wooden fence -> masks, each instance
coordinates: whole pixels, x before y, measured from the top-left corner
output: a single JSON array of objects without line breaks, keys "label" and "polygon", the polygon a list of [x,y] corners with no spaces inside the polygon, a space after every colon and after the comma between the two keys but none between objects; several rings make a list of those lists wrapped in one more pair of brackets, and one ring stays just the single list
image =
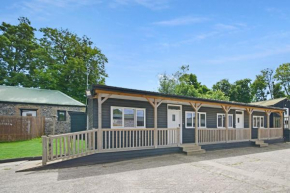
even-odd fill
[{"label": "wooden fence", "polygon": [[44,121],[44,117],[26,117],[18,116],[20,117],[12,116],[0,116],[0,142],[7,142],[12,141],[27,140],[38,137],[41,137],[44,133],[44,126],[45,128]]},{"label": "wooden fence", "polygon": [[283,138],[283,129],[281,128],[259,128],[258,131],[258,139],[262,140],[269,139],[276,139]]},{"label": "wooden fence", "polygon": [[250,129],[248,128],[229,128],[228,131],[228,140],[227,137],[227,130],[224,128],[199,128],[198,131],[198,142],[201,144],[207,144],[224,143],[228,141],[230,142],[235,141],[246,141],[250,140]]},{"label": "wooden fence", "polygon": [[43,151],[42,160],[44,165],[48,162],[56,160],[63,160],[75,158],[97,153],[109,152],[126,151],[132,150],[153,148],[160,147],[173,147],[179,145],[180,137],[180,129],[178,128],[155,129],[151,128],[141,129],[126,129],[122,128],[118,129],[113,129],[96,129],[72,133],[56,135],[43,136]]}]

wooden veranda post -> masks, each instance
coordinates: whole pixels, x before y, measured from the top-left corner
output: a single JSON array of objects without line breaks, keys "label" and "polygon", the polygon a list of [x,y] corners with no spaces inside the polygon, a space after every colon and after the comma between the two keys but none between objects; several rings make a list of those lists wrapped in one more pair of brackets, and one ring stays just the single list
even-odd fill
[{"label": "wooden veranda post", "polygon": [[158,118],[157,113],[158,113],[157,111],[158,107],[162,104],[162,100],[161,99],[158,103],[157,99],[154,98],[154,102],[153,102],[148,98],[146,98],[149,103],[150,103],[154,110],[154,147],[157,148],[158,144],[158,130],[157,126],[158,128],[157,123],[158,123],[157,116]]},{"label": "wooden veranda post", "polygon": [[[97,141],[97,150],[100,151],[102,150],[103,146],[103,141],[102,124],[102,105],[111,95],[112,94],[107,95],[103,100],[102,98],[102,94],[100,93],[98,93],[98,124]],[[92,140],[93,144],[93,149],[95,149],[95,136],[94,134]]]},{"label": "wooden veranda post", "polygon": [[195,144],[198,145],[198,112],[202,105],[202,103],[194,103],[190,102],[190,106],[191,105],[195,112]]},{"label": "wooden veranda post", "polygon": [[270,139],[270,119],[271,111],[269,110],[264,111],[266,112],[267,118],[267,123],[268,135],[268,139]]},{"label": "wooden veranda post", "polygon": [[249,120],[249,130],[250,128],[249,138],[252,139],[252,114],[254,110],[253,108],[246,108],[247,114],[248,112]]},{"label": "wooden veranda post", "polygon": [[228,114],[231,108],[231,106],[225,106],[221,105],[221,106],[225,113],[225,121],[226,135],[226,141],[228,141]]},{"label": "wooden veranda post", "polygon": [[282,134],[283,136],[284,126],[284,113],[280,111],[279,113],[280,117],[280,126],[282,130]]},{"label": "wooden veranda post", "polygon": [[42,136],[42,165],[46,165],[47,161],[47,144],[48,146],[47,140],[47,136]]}]

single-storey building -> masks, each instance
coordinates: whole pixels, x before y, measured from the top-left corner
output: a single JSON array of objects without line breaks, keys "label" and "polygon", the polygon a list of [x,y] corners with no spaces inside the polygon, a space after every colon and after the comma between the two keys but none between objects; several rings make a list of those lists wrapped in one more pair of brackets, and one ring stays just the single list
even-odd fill
[{"label": "single-storey building", "polygon": [[19,87],[13,86],[0,86],[0,116],[20,116],[45,117],[45,134],[51,134],[54,132],[55,134],[66,133],[71,132],[71,114],[78,113],[85,113],[87,107],[82,103],[57,90],[53,90],[30,88]]},{"label": "single-storey building", "polygon": [[274,127],[270,125],[270,119],[272,114],[278,117],[283,117],[284,109],[279,107],[271,107],[237,102],[216,100],[184,96],[172,95],[133,89],[124,88],[102,85],[93,85],[91,90],[87,91],[88,101],[87,111],[89,120],[89,130],[75,133],[43,137],[43,165],[50,161],[59,160],[73,159],[77,158],[76,162],[83,162],[87,161],[95,163],[100,163],[129,158],[154,155],[159,155],[176,152],[183,152],[189,155],[199,153],[203,153],[207,150],[223,148],[229,148],[249,146],[255,146],[263,147],[268,145],[268,143],[283,142],[283,123],[281,118],[279,123],[275,124]]},{"label": "single-storey building", "polygon": [[[290,100],[286,97],[282,97],[284,98],[280,98],[263,101],[256,102],[251,104],[264,106],[267,107],[276,107],[283,108],[284,110],[284,117],[283,121],[284,123],[284,136],[287,141],[290,141],[290,128],[289,121],[290,113],[289,115],[290,109]],[[280,122],[280,117],[274,114],[272,115],[271,116],[271,120],[270,124],[273,128],[274,127]]]}]

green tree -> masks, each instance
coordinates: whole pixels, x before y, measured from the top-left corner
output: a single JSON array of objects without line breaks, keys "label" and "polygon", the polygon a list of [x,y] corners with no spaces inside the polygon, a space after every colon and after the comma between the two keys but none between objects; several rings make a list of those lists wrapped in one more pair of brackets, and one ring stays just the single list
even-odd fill
[{"label": "green tree", "polygon": [[189,66],[181,66],[180,70],[175,73],[171,76],[170,76],[165,73],[160,76],[159,81],[159,86],[158,91],[162,93],[169,94],[183,95],[184,96],[199,97],[215,99],[222,100],[229,100],[229,98],[224,95],[221,91],[212,91],[207,87],[199,82],[196,75],[191,73],[188,73],[189,69]]},{"label": "green tree", "polygon": [[286,63],[281,65],[276,69],[276,72],[274,77],[277,79],[278,83],[280,83],[286,93],[286,94],[289,99],[290,95],[290,63]]},{"label": "green tree", "polygon": [[251,79],[241,79],[243,80],[239,80],[234,83],[231,88],[231,93],[230,100],[233,101],[248,103],[251,102],[252,98],[251,93],[250,83],[251,85]]},{"label": "green tree", "polygon": [[43,33],[43,37],[39,40],[40,44],[40,48],[36,51],[37,55],[34,63],[38,63],[39,67],[33,71],[35,72],[34,80],[40,88],[59,90],[80,101],[84,102],[85,100],[84,94],[87,86],[86,82],[87,72],[87,68],[89,71],[89,85],[94,84],[104,84],[107,76],[105,69],[105,63],[107,63],[107,59],[104,54],[102,54],[101,50],[94,46],[93,42],[87,36],[80,37],[68,30],[47,28],[42,28],[39,30]]},{"label": "green tree", "polygon": [[268,93],[270,94],[270,98],[273,99],[274,97],[273,93],[274,91],[273,92],[274,86],[274,80],[275,82],[274,75],[274,71],[272,69],[268,68],[266,69],[265,69],[261,71],[263,78],[267,85],[268,89]]},{"label": "green tree", "polygon": [[273,94],[274,98],[280,98],[285,97],[285,94],[283,90],[282,91],[282,87],[280,83],[278,83],[274,85]]},{"label": "green tree", "polygon": [[205,94],[202,94],[198,97],[210,99],[220,100],[229,101],[229,97],[224,94],[225,93],[220,90],[216,90],[216,91],[211,90],[209,91]]},{"label": "green tree", "polygon": [[255,81],[251,84],[251,88],[253,97],[253,101],[257,102],[258,101],[262,101],[267,100],[267,84],[265,78],[266,77],[262,74],[263,75],[257,75]]},{"label": "green tree", "polygon": [[232,86],[228,80],[229,79],[223,79],[221,80],[215,84],[213,86],[213,88],[212,86],[213,91],[218,91],[218,90],[222,91],[225,95],[226,96],[228,96],[229,98],[231,89]]},{"label": "green tree", "polygon": [[160,93],[169,94],[175,94],[175,91],[177,82],[175,78],[174,77],[170,77],[165,73],[161,75],[160,74],[159,81],[159,85],[158,90]]},{"label": "green tree", "polygon": [[34,85],[30,76],[34,73],[34,69],[38,67],[33,65],[34,56],[34,52],[38,47],[37,41],[34,34],[35,30],[31,25],[30,21],[27,18],[21,17],[18,19],[19,23],[18,25],[13,25],[3,22],[0,26],[0,74],[1,76],[0,80],[0,84],[8,85],[13,86],[23,86],[30,87]]}]

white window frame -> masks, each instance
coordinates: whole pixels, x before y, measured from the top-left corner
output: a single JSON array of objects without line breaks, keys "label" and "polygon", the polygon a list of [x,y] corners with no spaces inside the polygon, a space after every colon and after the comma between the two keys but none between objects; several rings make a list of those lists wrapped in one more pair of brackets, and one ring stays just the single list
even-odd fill
[{"label": "white window frame", "polygon": [[[207,117],[205,112],[200,112],[199,114],[198,112],[199,122],[199,128],[206,128],[207,126]],[[204,114],[205,116],[205,126],[203,127],[200,126],[201,120],[201,116],[199,115]]]},{"label": "white window frame", "polygon": [[[263,116],[253,116],[253,128],[265,128],[265,117]],[[261,118],[263,118],[263,127],[261,127]],[[256,117],[256,126],[254,120]],[[259,119],[259,125],[257,124],[258,122]]]},{"label": "white window frame", "polygon": [[284,108],[285,112],[284,110],[284,117],[288,117],[289,115],[289,108]]},{"label": "white window frame", "polygon": [[[140,108],[128,107],[112,106],[111,107],[111,114],[110,118],[111,124],[111,128],[120,128],[124,129],[137,128],[146,128],[146,108]],[[124,113],[124,109],[133,109],[134,111],[134,127],[125,127],[124,124],[124,118],[125,120]],[[115,109],[121,109],[122,113],[122,126],[113,126],[113,110]],[[143,110],[144,112],[144,126],[137,126],[137,110]]]},{"label": "white window frame", "polygon": [[[217,113],[217,128],[225,128],[225,122],[223,120],[225,119],[222,119],[222,127],[219,127],[218,124],[218,116],[221,115],[224,117],[225,117],[225,114],[223,113]],[[230,116],[232,117],[232,122],[231,120],[232,126],[230,127],[228,123],[228,128],[233,128],[233,114],[228,114],[228,121]]]},{"label": "white window frame", "polygon": [[[207,124],[207,121],[206,112],[198,112],[198,124],[198,128],[206,128]],[[187,129],[191,129],[195,128],[195,124],[194,124],[190,127],[187,126],[187,116],[186,118],[187,113],[191,113],[192,115],[195,114],[195,111],[185,111],[185,128]],[[201,123],[200,120],[200,116],[199,116],[200,114],[204,114],[205,116],[205,127],[201,127],[200,124]],[[193,122],[193,117],[194,119],[196,118],[192,116],[192,124]]]},{"label": "white window frame", "polygon": [[[194,113],[195,115],[195,112],[193,111],[185,111],[185,128],[189,129],[192,128],[190,129],[195,128],[195,124],[193,124],[193,117],[195,120],[195,116],[193,116]],[[192,115],[192,122],[192,126],[187,126],[187,113],[193,114]]]}]

